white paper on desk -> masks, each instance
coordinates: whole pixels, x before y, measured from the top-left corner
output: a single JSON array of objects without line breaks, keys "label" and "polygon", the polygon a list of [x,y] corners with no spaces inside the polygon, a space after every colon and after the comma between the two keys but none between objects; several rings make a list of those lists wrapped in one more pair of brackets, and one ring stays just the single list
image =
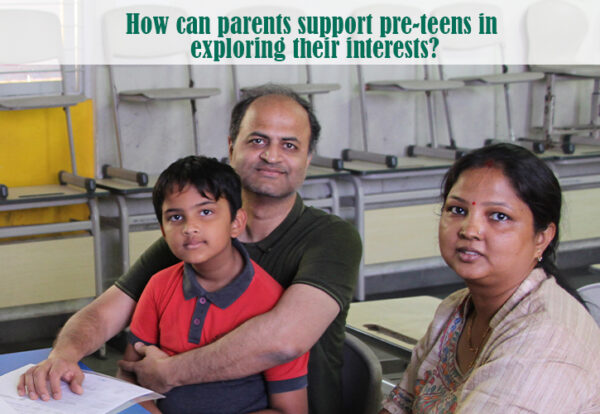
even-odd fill
[{"label": "white paper on desk", "polygon": [[3,397],[0,397],[0,413],[7,414],[17,414],[17,410],[16,412],[8,403],[4,401]]},{"label": "white paper on desk", "polygon": [[58,400],[41,401],[37,400],[31,400],[27,397],[19,397],[16,388],[20,375],[33,365],[30,364],[0,376],[0,394],[6,403],[15,411],[20,414],[36,414],[40,412],[49,413],[78,414],[82,413],[91,414],[103,414],[117,412],[133,404],[152,399],[162,398],[163,396],[145,388],[112,377],[84,370],[85,378],[83,385],[84,392],[81,396],[71,392],[66,383],[61,383],[62,398]]}]

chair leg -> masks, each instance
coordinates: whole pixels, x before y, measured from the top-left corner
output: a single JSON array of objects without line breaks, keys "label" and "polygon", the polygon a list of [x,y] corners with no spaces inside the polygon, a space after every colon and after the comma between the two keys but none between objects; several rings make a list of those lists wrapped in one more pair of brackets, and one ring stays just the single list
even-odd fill
[{"label": "chair leg", "polygon": [[503,86],[505,101],[506,115],[509,138],[512,143],[516,142],[516,138],[513,127],[512,122],[512,118],[510,100],[509,86],[507,82]]},{"label": "chair leg", "polygon": [[594,81],[594,87],[592,95],[590,114],[590,125],[592,129],[590,133],[590,138],[596,139],[600,139],[600,128],[597,122],[600,115],[600,79],[596,78]]},{"label": "chair leg", "polygon": [[[191,112],[192,122],[192,126],[194,143],[195,153],[196,155],[200,155],[200,140],[198,131],[197,120],[197,114],[196,99],[190,99]],[[193,78],[191,65],[187,65],[189,84],[189,88],[194,88],[194,82]]]},{"label": "chair leg", "polygon": [[[454,134],[448,101],[448,90],[442,90],[442,96],[447,128],[449,140],[450,148],[455,149],[458,147],[454,138]],[[443,70],[442,65],[438,65],[438,71],[440,79],[444,81],[444,74]]]},{"label": "chair leg", "polygon": [[555,74],[546,74],[546,86],[545,105],[544,109],[543,132],[543,141],[547,144],[548,148],[552,146],[552,140],[551,135],[553,132],[553,128],[555,105],[554,87],[555,81]]},{"label": "chair leg", "polygon": [[69,107],[64,107],[65,116],[66,120],[68,136],[70,152],[72,174],[77,175],[77,168],[75,154],[75,150],[73,134],[72,122],[71,115]]},{"label": "chair leg", "polygon": [[118,163],[118,167],[123,167],[123,147],[121,130],[120,125],[120,121],[118,112],[118,108],[120,104],[118,93],[116,89],[116,85],[112,66],[108,66],[110,84],[111,84],[112,101],[112,105],[113,119],[115,126],[115,135],[117,146]]},{"label": "chair leg", "polygon": [[362,133],[363,145],[363,150],[368,152],[368,130],[366,108],[366,103],[364,77],[361,66],[357,64],[357,72],[359,88],[359,97],[361,120]]}]

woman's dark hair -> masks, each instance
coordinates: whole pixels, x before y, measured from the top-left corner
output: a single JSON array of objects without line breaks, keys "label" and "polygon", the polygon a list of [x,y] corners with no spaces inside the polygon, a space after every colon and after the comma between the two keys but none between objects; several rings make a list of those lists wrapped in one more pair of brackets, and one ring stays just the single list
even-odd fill
[{"label": "woman's dark hair", "polygon": [[546,273],[555,277],[558,284],[583,303],[582,299],[576,292],[561,276],[555,262],[559,239],[559,233],[562,199],[562,194],[559,182],[547,164],[528,150],[517,145],[501,143],[480,148],[468,153],[456,161],[446,173],[442,182],[442,196],[444,203],[450,191],[464,171],[476,168],[489,167],[499,168],[511,183],[519,198],[527,204],[533,216],[535,233],[544,230],[553,222],[556,227],[555,236],[543,253],[541,262],[535,267],[542,267]]}]

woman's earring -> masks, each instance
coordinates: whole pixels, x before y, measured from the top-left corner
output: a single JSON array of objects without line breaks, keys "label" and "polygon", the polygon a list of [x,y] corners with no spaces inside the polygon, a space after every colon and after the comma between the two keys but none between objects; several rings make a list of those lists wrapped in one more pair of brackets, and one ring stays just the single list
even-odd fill
[{"label": "woman's earring", "polygon": [[539,256],[537,259],[537,260],[540,264],[543,259],[542,256]]}]

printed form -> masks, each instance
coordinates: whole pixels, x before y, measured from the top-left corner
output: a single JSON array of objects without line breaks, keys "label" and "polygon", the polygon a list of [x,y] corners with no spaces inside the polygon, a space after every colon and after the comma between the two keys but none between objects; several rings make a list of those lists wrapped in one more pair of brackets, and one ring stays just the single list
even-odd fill
[{"label": "printed form", "polygon": [[48,401],[32,400],[27,397],[19,397],[16,388],[20,375],[34,364],[30,364],[0,376],[0,413],[35,414],[42,412],[50,414],[79,414],[83,412],[90,414],[102,414],[119,412],[134,404],[148,400],[162,398],[163,396],[145,388],[126,382],[116,378],[84,370],[85,378],[83,385],[84,392],[81,396],[71,392],[66,383],[61,383],[62,396],[60,400],[53,400]]}]

